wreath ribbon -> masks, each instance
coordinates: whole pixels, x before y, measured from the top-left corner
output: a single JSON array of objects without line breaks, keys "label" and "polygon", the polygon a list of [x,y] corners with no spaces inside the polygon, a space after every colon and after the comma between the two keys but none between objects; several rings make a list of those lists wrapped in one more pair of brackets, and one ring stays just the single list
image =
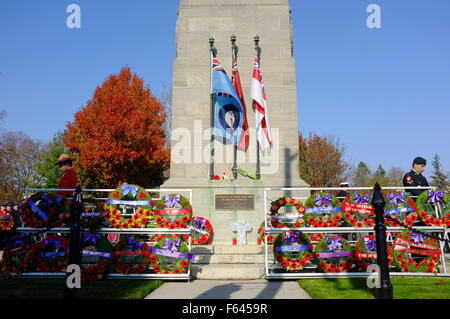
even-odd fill
[{"label": "wreath ribbon", "polygon": [[442,204],[444,201],[444,196],[445,192],[442,190],[443,191],[434,192],[431,190],[429,190],[428,195],[428,199],[431,204],[435,204],[440,203]]},{"label": "wreath ribbon", "polygon": [[140,206],[151,206],[151,202],[149,201],[136,201],[118,200],[109,200],[105,203],[108,205],[121,205]]},{"label": "wreath ribbon", "polygon": [[112,253],[96,251],[84,250],[82,250],[82,255],[85,256],[96,256],[106,258],[112,258]]},{"label": "wreath ribbon", "polygon": [[131,192],[131,193],[134,199],[135,198],[139,189],[139,187],[135,187],[130,185],[122,185],[121,188],[123,191],[123,195],[125,196]]},{"label": "wreath ribbon", "polygon": [[316,253],[315,257],[316,256],[318,258],[330,258],[345,257],[352,256],[352,252],[350,251],[342,251],[340,252],[332,252]]},{"label": "wreath ribbon", "polygon": [[42,210],[30,199],[29,198],[28,203],[33,211],[38,214],[41,218],[43,220],[46,222],[48,221],[48,218]]},{"label": "wreath ribbon", "polygon": [[299,251],[308,250],[311,248],[310,245],[289,245],[285,246],[279,246],[275,248],[277,252],[278,251],[282,251],[280,252],[287,251]]},{"label": "wreath ribbon", "polygon": [[160,210],[156,210],[153,212],[157,215],[171,215],[184,214],[188,214],[192,213],[192,209],[162,209]]},{"label": "wreath ribbon", "polygon": [[372,205],[365,204],[361,204],[351,203],[344,202],[342,208],[342,212],[346,213],[347,212],[352,212],[362,214],[370,214],[374,213],[374,209],[372,206]]},{"label": "wreath ribbon", "polygon": [[317,207],[315,208],[306,208],[306,213],[312,213],[310,214],[321,213],[335,213],[342,212],[342,207]]},{"label": "wreath ribbon", "polygon": [[384,211],[385,214],[389,214],[406,213],[413,212],[415,211],[414,207],[405,207],[401,208],[397,208],[385,210]]}]

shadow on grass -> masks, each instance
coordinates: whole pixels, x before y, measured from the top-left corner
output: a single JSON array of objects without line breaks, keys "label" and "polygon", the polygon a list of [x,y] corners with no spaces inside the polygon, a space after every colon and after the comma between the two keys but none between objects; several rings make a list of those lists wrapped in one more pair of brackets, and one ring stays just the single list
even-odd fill
[{"label": "shadow on grass", "polygon": [[326,278],[326,280],[332,282],[334,285],[336,290],[341,291],[347,291],[352,290],[365,291],[372,295],[375,299],[377,297],[377,293],[375,288],[371,289],[368,287],[367,282],[367,278]]}]

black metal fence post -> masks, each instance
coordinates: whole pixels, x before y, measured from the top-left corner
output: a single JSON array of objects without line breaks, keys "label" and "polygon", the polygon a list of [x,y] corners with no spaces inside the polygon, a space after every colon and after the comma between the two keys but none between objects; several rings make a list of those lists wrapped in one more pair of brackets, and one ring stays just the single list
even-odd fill
[{"label": "black metal fence post", "polygon": [[[70,241],[69,248],[68,265],[77,264],[75,265],[80,265],[81,261],[80,243],[81,231],[80,219],[83,208],[82,190],[81,190],[80,186],[77,186],[74,193],[70,211],[71,211],[71,223],[69,239]],[[76,299],[78,296],[78,288],[69,288],[66,283],[64,294],[64,299]],[[66,273],[66,279],[70,274],[71,273]]]},{"label": "black metal fence post", "polygon": [[376,217],[374,229],[376,233],[377,261],[379,268],[380,286],[377,290],[377,299],[393,299],[393,289],[392,285],[390,281],[389,270],[387,246],[386,233],[386,227],[384,224],[384,219],[383,215],[384,213],[385,201],[379,183],[375,184],[372,202],[375,211]]}]

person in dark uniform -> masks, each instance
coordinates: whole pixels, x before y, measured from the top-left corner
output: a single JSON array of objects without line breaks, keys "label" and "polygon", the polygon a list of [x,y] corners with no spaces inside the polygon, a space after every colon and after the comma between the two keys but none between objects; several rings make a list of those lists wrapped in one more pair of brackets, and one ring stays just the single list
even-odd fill
[{"label": "person in dark uniform", "polygon": [[[426,165],[426,160],[421,157],[416,157],[413,162],[412,168],[410,172],[405,174],[403,180],[403,184],[405,188],[409,186],[414,187],[428,187],[429,185],[426,178],[421,174],[424,172]],[[415,197],[414,200],[423,192],[427,190],[413,189],[405,189],[410,195]]]}]

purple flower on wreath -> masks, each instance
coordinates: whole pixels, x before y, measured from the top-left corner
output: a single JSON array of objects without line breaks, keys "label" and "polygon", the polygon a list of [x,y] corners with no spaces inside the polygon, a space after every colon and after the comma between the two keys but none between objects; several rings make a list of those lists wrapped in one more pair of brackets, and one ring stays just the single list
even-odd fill
[{"label": "purple flower on wreath", "polygon": [[326,236],[326,240],[330,250],[335,251],[340,250],[342,247],[342,239],[337,236],[335,237],[330,237]]}]

